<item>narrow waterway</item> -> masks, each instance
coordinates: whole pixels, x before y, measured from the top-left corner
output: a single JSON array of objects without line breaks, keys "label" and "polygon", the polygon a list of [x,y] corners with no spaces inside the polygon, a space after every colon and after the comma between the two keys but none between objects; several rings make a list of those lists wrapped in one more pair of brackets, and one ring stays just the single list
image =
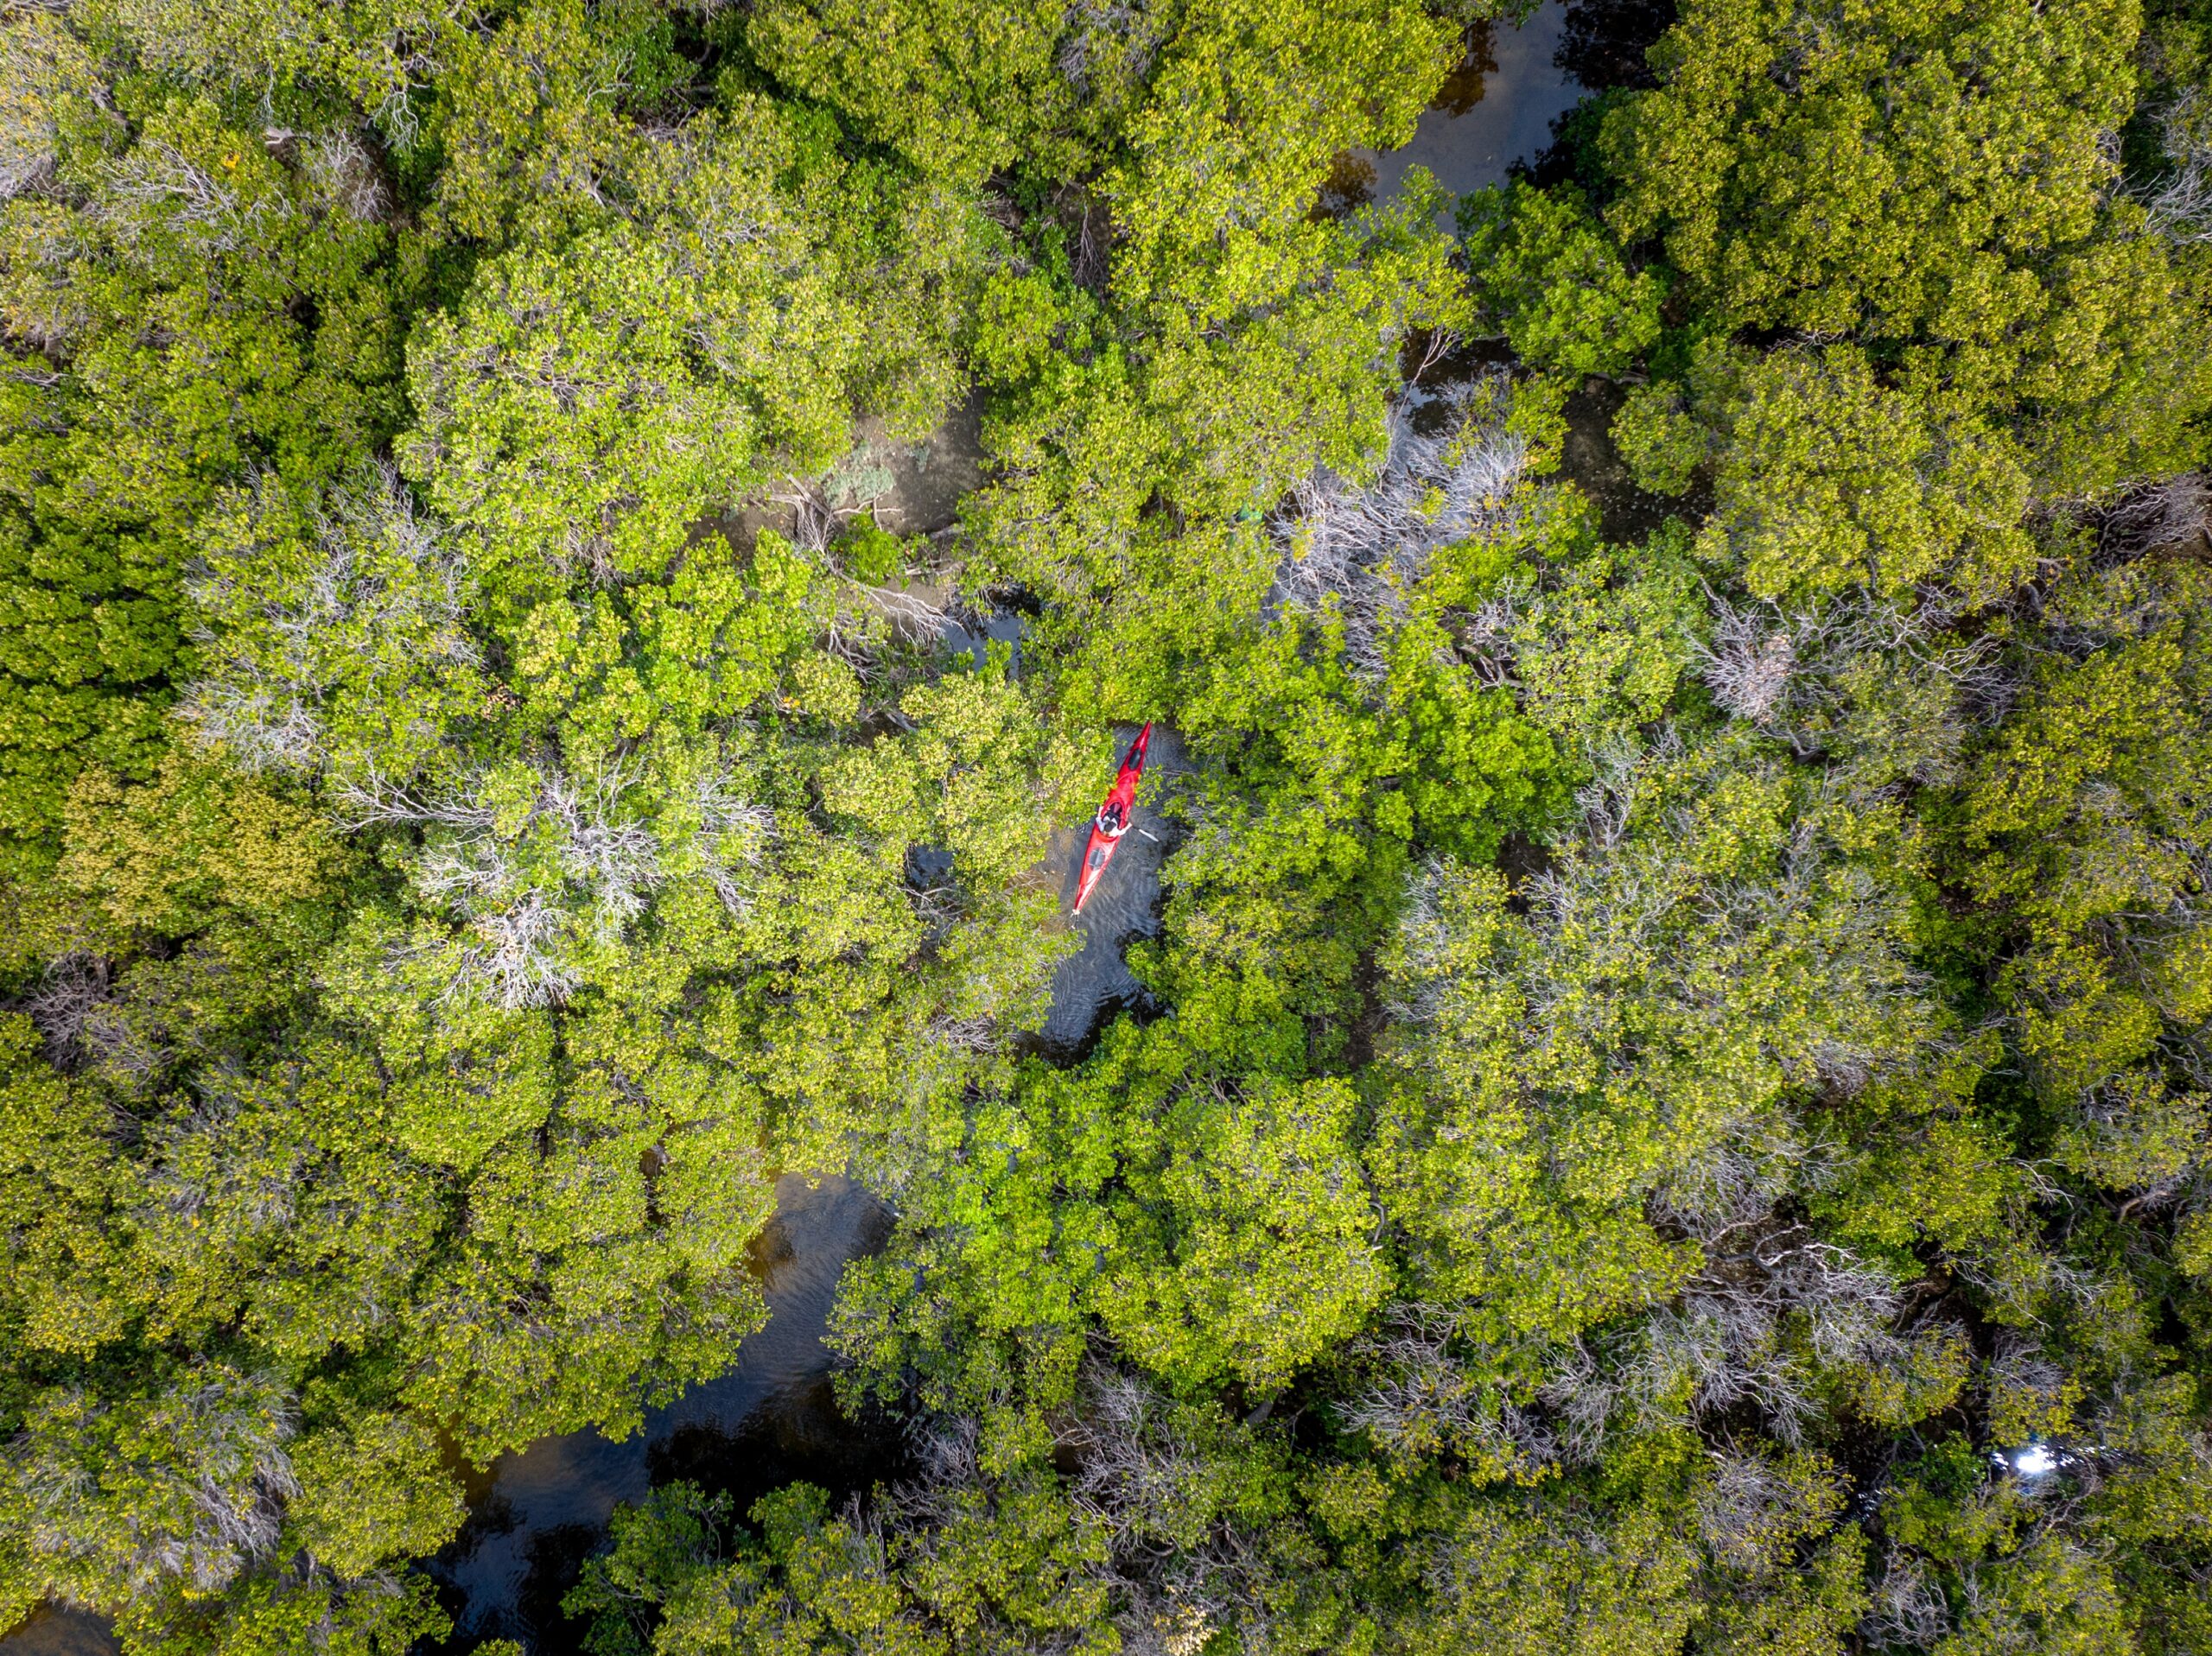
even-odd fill
[{"label": "narrow waterway", "polygon": [[[1084,936],[1082,949],[1062,962],[1054,978],[1051,1007],[1039,1038],[1046,1053],[1063,1061],[1082,1050],[1103,1019],[1116,1011],[1141,1008],[1146,993],[1126,964],[1125,949],[1131,940],[1157,935],[1160,921],[1161,867],[1174,835],[1160,809],[1179,776],[1189,769],[1179,736],[1163,725],[1154,729],[1132,825],[1079,917],[1067,917],[1067,923]],[[1072,904],[1090,828],[1087,822],[1056,829],[1039,872],[1060,898],[1064,917]],[[1125,747],[1138,728],[1134,725],[1116,727],[1116,743]]]}]

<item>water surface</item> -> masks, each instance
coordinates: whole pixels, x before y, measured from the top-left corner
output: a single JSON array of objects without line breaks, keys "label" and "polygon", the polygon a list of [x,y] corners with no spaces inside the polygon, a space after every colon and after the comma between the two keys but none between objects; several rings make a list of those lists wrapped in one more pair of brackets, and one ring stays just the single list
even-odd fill
[{"label": "water surface", "polygon": [[1502,21],[1471,30],[1467,52],[1421,117],[1410,142],[1392,151],[1354,150],[1340,161],[1329,193],[1332,206],[1342,208],[1395,196],[1411,167],[1426,167],[1450,193],[1460,194],[1504,182],[1516,163],[1529,163],[1554,142],[1554,124],[1585,96],[1585,86],[1562,59],[1571,10],[1560,0],[1548,0],[1521,25]]},{"label": "water surface", "polygon": [[[1147,994],[1125,962],[1124,951],[1130,941],[1158,935],[1161,866],[1173,841],[1173,829],[1160,810],[1177,777],[1190,769],[1180,739],[1170,727],[1156,725],[1148,747],[1146,769],[1128,834],[1124,836],[1080,917],[1070,915],[1090,825],[1087,822],[1056,830],[1039,873],[1058,891],[1064,923],[1084,936],[1081,950],[1061,963],[1054,978],[1051,1009],[1039,1040],[1047,1054],[1064,1060],[1080,1051],[1110,1012],[1144,1006]],[[1116,726],[1116,745],[1125,748],[1139,726]]]}]

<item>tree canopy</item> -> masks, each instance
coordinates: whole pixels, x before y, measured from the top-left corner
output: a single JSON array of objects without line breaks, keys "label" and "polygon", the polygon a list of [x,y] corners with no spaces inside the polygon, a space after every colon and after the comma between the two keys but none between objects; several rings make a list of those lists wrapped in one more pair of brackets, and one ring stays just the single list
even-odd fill
[{"label": "tree canopy", "polygon": [[[0,1627],[51,1602],[109,1617],[128,1656],[386,1656],[461,1646],[426,1567],[468,1521],[472,1470],[555,1433],[620,1435],[732,1364],[769,1315],[758,1262],[783,1175],[858,1179],[883,1207],[883,1242],[844,1266],[826,1336],[840,1407],[900,1445],[865,1488],[664,1476],[563,1580],[566,1638],[600,1656],[1688,1653],[2193,1653],[2212,1636],[2212,18],[2199,0],[1688,0],[1659,12],[1578,0],[1570,35],[1657,41],[1563,121],[1548,159],[1457,197],[1417,168],[1389,200],[1347,208],[1332,175],[1396,146],[1510,7],[1327,0],[1128,4],[75,0],[0,16]],[[1132,725],[1173,739],[1141,795],[1160,901],[1128,924],[1059,915],[1055,880]],[[1088,945],[1130,974],[1073,1042],[1046,1038],[1062,963]]]}]

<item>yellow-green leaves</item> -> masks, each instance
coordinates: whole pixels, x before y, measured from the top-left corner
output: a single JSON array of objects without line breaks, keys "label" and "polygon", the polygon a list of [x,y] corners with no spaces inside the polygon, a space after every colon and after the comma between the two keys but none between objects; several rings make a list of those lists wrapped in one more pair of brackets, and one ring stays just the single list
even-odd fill
[{"label": "yellow-green leaves", "polygon": [[1673,496],[1686,492],[1698,467],[1708,458],[1709,435],[1688,413],[1678,389],[1664,381],[1636,386],[1628,393],[1610,428],[1610,435],[1639,487],[1656,494]]},{"label": "yellow-green leaves", "polygon": [[1570,193],[1556,197],[1517,181],[1504,190],[1489,189],[1462,199],[1458,213],[1472,289],[1486,324],[1502,328],[1516,357],[1529,367],[1577,384],[1589,374],[1617,374],[1637,361],[1658,338],[1662,284],[1649,270],[1630,275],[1611,238]]},{"label": "yellow-green leaves", "polygon": [[609,184],[641,147],[622,110],[639,67],[632,31],[648,20],[646,8],[620,4],[588,6],[583,0],[534,0],[490,30],[454,29],[453,63],[440,82],[435,129],[447,156],[437,182],[435,218],[447,232],[497,243],[518,234],[543,236],[601,219]]},{"label": "yellow-green leaves", "polygon": [[1859,333],[1993,346],[2019,322],[2043,320],[2044,301],[2031,267],[2050,249],[2088,236],[2113,173],[2100,143],[2127,111],[2134,7],[2106,0],[2037,8],[2020,0],[1980,8],[1946,0],[1903,9],[1850,5],[1821,27],[1786,3],[1693,3],[1659,50],[1664,84],[1608,117],[1606,147],[1628,187],[1611,215],[1629,239],[1663,232],[1670,256],[1733,324],[1788,325],[1817,336]]},{"label": "yellow-green leaves", "polygon": [[1910,1055],[1927,1013],[1912,1005],[1897,907],[1871,880],[1819,846],[1817,820],[1778,767],[1707,753],[1650,755],[1589,796],[1586,844],[1529,891],[1527,917],[1509,911],[1505,884],[1490,871],[1439,862],[1415,881],[1394,955],[1392,994],[1406,1019],[1370,1158],[1389,1209],[1419,1242],[1420,1272],[1438,1296],[1477,1300],[1501,1332],[1568,1334],[1600,1315],[1670,1297],[1694,1256],[1645,1224],[1644,1202],[1745,1138],[1780,1130],[1789,1095],[1829,1067],[1864,1070]]},{"label": "yellow-green leaves", "polygon": [[304,1435],[293,1447],[290,1457],[302,1492],[287,1513],[300,1542],[315,1559],[348,1579],[365,1577],[381,1564],[432,1553],[458,1530],[465,1514],[460,1491],[444,1467],[437,1437],[420,1421],[402,1414],[372,1412]]},{"label": "yellow-green leaves", "polygon": [[59,877],[118,929],[176,936],[198,930],[225,908],[258,917],[273,917],[332,893],[345,856],[317,815],[226,771],[173,749],[155,781],[131,787],[109,772],[87,772],[70,796],[68,837]]},{"label": "yellow-green leaves", "polygon": [[285,1445],[296,1429],[296,1399],[275,1379],[215,1361],[162,1365],[111,1403],[73,1387],[46,1388],[25,1401],[22,1436],[0,1473],[0,1520],[25,1539],[24,1557],[10,1561],[79,1602],[152,1600],[167,1590],[219,1591],[269,1556],[278,1540],[280,1502],[296,1487]]},{"label": "yellow-green leaves", "polygon": [[[1779,0],[1698,0],[1654,52],[1662,86],[1628,98],[1605,117],[1603,149],[1622,187],[1607,216],[1625,242],[1658,238],[1707,320],[1724,332],[1778,328],[1813,344],[1844,339],[1867,346],[1897,386],[1926,408],[1901,416],[1929,429],[1898,434],[1903,472],[1924,444],[1969,451],[1990,441],[1965,421],[2014,428],[2021,453],[1965,458],[1963,520],[2003,530],[2002,505],[2032,478],[2055,493],[2087,493],[2181,462],[2177,415],[2210,396],[2187,264],[2141,231],[2140,208],[2124,200],[2113,156],[2134,98],[2135,0],[1853,4],[1821,13]],[[1988,573],[2018,573],[2015,555]]]},{"label": "yellow-green leaves", "polygon": [[1192,10],[1152,79],[1145,105],[1126,122],[1127,157],[1106,181],[1125,243],[1116,261],[1116,292],[1124,303],[1185,306],[1201,323],[1267,301],[1309,278],[1314,255],[1335,239],[1329,226],[1307,219],[1333,156],[1344,149],[1401,143],[1449,62],[1444,28],[1420,12],[1394,11],[1365,0],[1315,0],[1291,7],[1217,0]]},{"label": "yellow-green leaves", "polygon": [[1376,1245],[1378,1218],[1349,1141],[1356,1100],[1343,1081],[1319,1080],[1265,1088],[1242,1097],[1197,1088],[1179,1101],[1128,1176],[1136,1200],[1120,1210],[1122,1245],[1110,1257],[1095,1297],[1105,1324],[1147,1367],[1186,1386],[1233,1375],[1258,1393],[1271,1393],[1357,1329],[1388,1290],[1390,1277]]},{"label": "yellow-green leaves", "polygon": [[124,1332],[131,1317],[131,1247],[114,1217],[133,1197],[131,1171],[112,1156],[104,1137],[108,1115],[93,1088],[68,1081],[41,1062],[41,1032],[28,1016],[11,1012],[0,1025],[0,1317],[15,1349],[89,1356]]},{"label": "yellow-green leaves", "polygon": [[[1061,67],[1092,34],[1113,38],[1113,24],[1101,21],[1088,30],[1071,29],[1066,14],[1050,8],[1001,0],[982,5],[946,3],[944,0],[899,0],[886,8],[861,0],[768,0],[746,19],[746,42],[761,63],[788,85],[838,107],[868,139],[890,145],[916,168],[964,183],[1046,150],[1054,162],[1072,159],[1052,141],[1075,112],[1079,83]],[[1088,51],[1073,61],[1091,67]],[[1130,32],[1149,35],[1143,22]]]},{"label": "yellow-green leaves", "polygon": [[[475,563],[486,573],[518,565],[524,579],[597,573],[641,574],[677,551],[690,523],[710,505],[734,501],[759,475],[756,399],[692,351],[686,328],[713,325],[714,302],[682,278],[663,247],[617,230],[564,260],[520,251],[488,267],[458,318],[435,318],[410,346],[410,387],[423,419],[399,446],[402,466],[426,486],[433,505],[479,537]],[[820,465],[825,434],[817,428],[808,452]]]},{"label": "yellow-green leaves", "polygon": [[2016,447],[1978,422],[1932,423],[1923,403],[1880,387],[1860,354],[1836,347],[1820,356],[1776,353],[1745,371],[1743,400],[1726,414],[1727,442],[1717,472],[1715,510],[1700,540],[1701,555],[1739,569],[1744,584],[1760,597],[1794,600],[1860,584],[1893,594],[1941,579],[1976,600],[1999,595],[2027,574],[2036,554],[2023,523],[2031,483]]},{"label": "yellow-green leaves", "polygon": [[2049,656],[2040,663],[2016,714],[1983,755],[1955,830],[1960,866],[1975,894],[2003,912],[2012,941],[1994,986],[2016,1022],[2018,1044],[2037,1087],[2059,1110],[2055,1152],[2078,1172],[2115,1189],[2169,1188],[2204,1152],[2203,1098],[2191,1079],[2158,1063],[2174,1031],[2196,1027],[2206,994],[2202,849],[2208,837],[2204,803],[2212,760],[2197,642],[2202,627],[2206,583],[2192,565],[2146,560],[2078,579],[2056,595],[2079,640],[2077,654]]},{"label": "yellow-green leaves", "polygon": [[436,765],[449,727],[481,714],[491,691],[464,614],[475,592],[452,531],[424,515],[390,466],[362,466],[321,495],[307,496],[270,475],[226,493],[194,530],[198,560],[189,583],[200,668],[188,695],[184,717],[244,767],[359,783],[374,773],[401,777]]}]

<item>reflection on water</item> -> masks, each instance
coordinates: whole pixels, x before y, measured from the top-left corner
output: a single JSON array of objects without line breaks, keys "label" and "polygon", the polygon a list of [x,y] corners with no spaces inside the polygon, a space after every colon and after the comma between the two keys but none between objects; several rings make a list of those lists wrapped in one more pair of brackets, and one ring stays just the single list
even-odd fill
[{"label": "reflection on water", "polygon": [[1027,618],[1018,612],[1001,610],[980,616],[948,613],[938,626],[939,636],[948,656],[972,655],[979,664],[986,659],[990,643],[1007,644],[1010,651],[1010,671],[1020,671],[1020,646]]},{"label": "reflection on water", "polygon": [[1592,92],[1612,87],[1648,88],[1658,84],[1646,60],[1646,53],[1676,21],[1677,0],[1574,0],[1567,6],[1556,59],[1560,67],[1583,87]]},{"label": "reflection on water", "polygon": [[1585,86],[1560,60],[1570,11],[1560,0],[1547,0],[1523,24],[1485,23],[1471,32],[1469,50],[1421,117],[1411,142],[1389,152],[1358,151],[1339,163],[1324,204],[1340,212],[1367,200],[1387,200],[1397,192],[1408,169],[1418,164],[1433,174],[1446,190],[1459,194],[1503,182],[1515,162],[1529,161],[1550,145],[1554,123],[1583,97]]},{"label": "reflection on water", "polygon": [[456,1629],[446,1649],[465,1652],[483,1638],[516,1638],[534,1656],[568,1656],[582,1633],[560,1617],[558,1602],[576,1579],[583,1560],[605,1545],[606,1526],[617,1503],[640,1501],[652,1487],[681,1478],[734,1493],[741,1512],[767,1490],[801,1478],[843,1491],[897,1474],[895,1447],[880,1437],[857,1431],[839,1414],[829,1387],[830,1354],[820,1342],[843,1262],[880,1245],[889,1226],[886,1210],[866,1190],[840,1177],[815,1187],[789,1175],[779,1183],[779,1211],[755,1250],[771,1321],[741,1344],[732,1368],[647,1418],[643,1433],[619,1443],[590,1431],[540,1441],[498,1461],[470,1487],[471,1516],[463,1532],[429,1567]]}]

